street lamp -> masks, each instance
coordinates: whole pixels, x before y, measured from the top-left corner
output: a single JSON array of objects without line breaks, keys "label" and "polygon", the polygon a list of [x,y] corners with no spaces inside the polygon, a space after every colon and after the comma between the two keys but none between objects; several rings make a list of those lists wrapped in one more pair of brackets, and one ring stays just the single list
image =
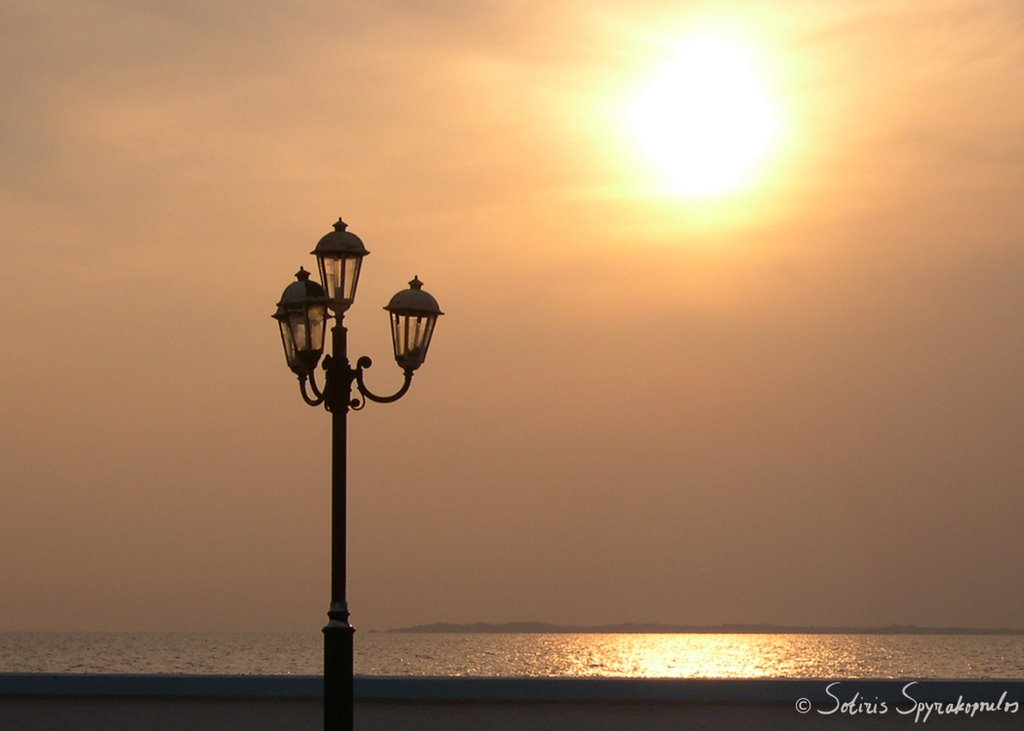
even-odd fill
[{"label": "street lamp", "polygon": [[347,231],[347,225],[340,217],[333,230],[321,238],[312,254],[316,256],[324,288],[336,311],[341,313],[348,309],[354,300],[363,257],[369,254],[360,238]]},{"label": "street lamp", "polygon": [[[408,391],[414,371],[425,361],[437,318],[443,314],[433,296],[424,291],[417,276],[409,284],[409,288],[394,295],[385,309],[389,312],[395,359],[404,372],[404,382],[396,393],[384,397],[371,391],[364,382],[364,373],[373,363],[367,356],[359,357],[353,369],[347,354],[347,330],[343,323],[344,314],[354,301],[362,260],[369,253],[359,238],[347,230],[347,226],[340,218],[333,230],[322,238],[312,253],[316,256],[323,286],[312,281],[302,267],[283,292],[273,317],[278,321],[287,365],[299,379],[301,396],[309,406],[323,405],[332,415],[331,599],[324,635],[324,731],[351,730],[353,726],[353,635],[346,595],[347,413],[364,407],[367,400],[382,403],[395,402]],[[318,386],[314,372],[324,350],[326,322],[332,311],[335,322],[332,328],[332,353],[323,357],[324,387]]]}]

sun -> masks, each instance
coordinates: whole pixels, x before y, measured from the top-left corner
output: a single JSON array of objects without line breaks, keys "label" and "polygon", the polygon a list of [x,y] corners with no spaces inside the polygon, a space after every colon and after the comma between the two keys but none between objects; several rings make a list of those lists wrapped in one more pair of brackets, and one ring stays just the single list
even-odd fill
[{"label": "sun", "polygon": [[671,193],[688,197],[715,197],[743,189],[751,182],[754,173],[776,144],[781,127],[777,111],[754,56],[740,44],[719,37],[703,36],[686,39],[643,85],[628,106],[628,127],[639,148],[661,174]]}]

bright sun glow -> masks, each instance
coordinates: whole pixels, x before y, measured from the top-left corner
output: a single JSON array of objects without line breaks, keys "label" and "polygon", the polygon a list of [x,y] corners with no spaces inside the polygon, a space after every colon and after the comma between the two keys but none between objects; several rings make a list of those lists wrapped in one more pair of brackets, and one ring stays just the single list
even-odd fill
[{"label": "bright sun glow", "polygon": [[710,197],[742,189],[750,182],[753,172],[771,150],[779,135],[780,125],[777,112],[752,55],[739,45],[717,37],[695,37],[682,42],[676,51],[645,84],[628,109],[630,131],[646,156],[663,175],[672,193],[692,197]]}]

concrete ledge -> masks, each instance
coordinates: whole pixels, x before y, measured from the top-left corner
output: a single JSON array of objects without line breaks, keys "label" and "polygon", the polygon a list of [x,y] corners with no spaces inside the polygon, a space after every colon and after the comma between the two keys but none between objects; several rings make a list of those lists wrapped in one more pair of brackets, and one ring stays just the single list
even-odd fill
[{"label": "concrete ledge", "polygon": [[214,675],[56,674],[26,673],[22,674],[0,674],[0,698],[7,696],[65,696],[162,698],[166,697],[197,698],[211,697],[222,698],[323,698],[323,684],[321,676],[236,676]]},{"label": "concrete ledge", "polygon": [[[354,687],[356,699],[368,701],[510,702],[561,702],[770,703],[792,703],[800,697],[830,699],[824,690],[831,681],[840,683],[833,693],[896,702],[906,701],[904,690],[909,680],[669,679],[624,678],[552,678],[356,676]],[[238,698],[321,699],[324,693],[321,676],[136,675],[122,674],[0,674],[0,698],[15,696],[70,696],[160,698]],[[914,699],[929,703],[962,697],[999,697],[1004,691],[1019,700],[1024,700],[1024,680],[921,680],[907,690]]]},{"label": "concrete ledge", "polygon": [[[361,731],[463,730],[576,729],[583,731],[666,731],[681,728],[823,729],[837,723],[845,729],[906,728],[921,724],[911,712],[915,704],[987,703],[994,707],[976,714],[932,712],[926,721],[928,728],[1022,728],[1024,724],[1024,681],[926,680],[909,686],[907,680],[779,680],[436,677],[363,677],[356,677],[356,726]],[[316,729],[322,727],[322,679],[318,676],[224,676],[0,674],[0,727],[5,731],[36,731],[68,728],[110,731],[144,728],[156,731],[244,728],[248,731]]]},{"label": "concrete ledge", "polygon": [[[793,704],[799,697],[828,699],[825,689],[832,680],[737,679],[547,678],[449,677],[358,677],[355,683],[355,698],[362,700],[467,702],[674,703],[755,704]],[[1005,691],[1024,701],[1024,681],[986,681],[930,680],[918,683],[908,690],[914,698],[927,703],[959,697],[998,697]],[[908,681],[884,680],[843,680],[833,692],[852,696],[855,692],[866,698],[895,702],[906,701],[903,691]]]}]

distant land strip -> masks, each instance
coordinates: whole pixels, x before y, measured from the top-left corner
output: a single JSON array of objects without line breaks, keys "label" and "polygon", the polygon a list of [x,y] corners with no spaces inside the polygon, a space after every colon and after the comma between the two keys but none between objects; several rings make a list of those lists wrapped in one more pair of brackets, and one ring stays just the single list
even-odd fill
[{"label": "distant land strip", "polygon": [[653,623],[626,623],[594,626],[560,625],[539,622],[475,623],[462,624],[441,622],[384,630],[388,633],[493,633],[520,634],[532,633],[569,634],[844,634],[961,635],[1023,635],[1024,629],[996,629],[957,627],[923,627],[912,625],[895,625],[879,627],[821,627],[762,624],[680,625]]}]

